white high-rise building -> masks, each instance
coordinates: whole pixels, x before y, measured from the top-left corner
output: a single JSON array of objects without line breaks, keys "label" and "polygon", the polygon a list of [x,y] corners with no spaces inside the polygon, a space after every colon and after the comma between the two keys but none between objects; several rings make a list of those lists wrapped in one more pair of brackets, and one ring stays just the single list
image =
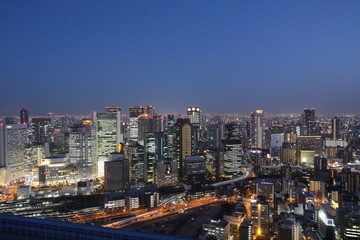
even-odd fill
[{"label": "white high-rise building", "polygon": [[97,134],[96,133],[97,141],[97,156],[98,172],[97,174],[99,177],[104,176],[104,162],[109,161],[110,157],[110,153],[114,152],[117,148],[118,145],[122,139],[121,128],[121,124],[119,115],[121,116],[120,110],[116,111],[110,110],[116,108],[107,108],[108,113],[98,113],[96,122]]},{"label": "white high-rise building", "polygon": [[89,120],[85,120],[80,124],[76,125],[72,127],[69,136],[69,160],[72,164],[76,165],[78,172],[78,180],[84,179],[88,179],[96,176],[97,167],[96,158],[96,135],[95,126],[93,122]]},{"label": "white high-rise building", "polygon": [[24,177],[25,153],[25,146],[28,141],[27,132],[27,124],[10,124],[8,125],[0,125],[0,184],[5,184],[15,180],[19,180]]},{"label": "white high-rise building", "polygon": [[255,148],[264,148],[265,142],[265,132],[264,134],[265,126],[265,112],[262,110],[257,110],[251,114],[252,135],[252,146]]}]

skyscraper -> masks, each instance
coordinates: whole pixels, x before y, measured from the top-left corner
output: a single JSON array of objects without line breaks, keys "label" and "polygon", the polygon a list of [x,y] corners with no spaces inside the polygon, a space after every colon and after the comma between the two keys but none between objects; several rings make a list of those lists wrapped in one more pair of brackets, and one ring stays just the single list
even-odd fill
[{"label": "skyscraper", "polygon": [[332,139],[334,140],[338,140],[340,137],[340,124],[339,120],[340,121],[338,117],[333,117],[332,120]]},{"label": "skyscraper", "polygon": [[93,122],[89,120],[84,120],[81,124],[77,124],[70,128],[69,139],[69,161],[77,167],[78,175],[78,180],[93,178],[96,174],[96,165],[97,167],[96,158],[96,133],[95,126]]},{"label": "skyscraper", "polygon": [[138,133],[139,129],[138,122],[138,117],[144,113],[144,108],[141,106],[135,106],[129,108],[129,115],[130,121],[129,125],[130,129],[130,133],[129,136],[130,140],[134,141],[138,141]]},{"label": "skyscraper", "polygon": [[269,223],[269,208],[268,203],[264,202],[257,202],[255,201],[251,203],[251,217],[253,221],[253,229],[255,234],[260,235],[266,233],[268,233],[269,229],[268,225]]},{"label": "skyscraper", "polygon": [[117,140],[117,144],[123,143],[124,141],[123,135],[121,131],[121,107],[106,107],[106,110],[107,112],[116,114],[117,121],[116,124]]},{"label": "skyscraper", "polygon": [[24,177],[25,151],[25,145],[27,142],[27,131],[26,126],[22,124],[18,124],[6,125],[1,124],[0,127],[0,183],[3,184],[8,183],[11,181],[18,180]]},{"label": "skyscraper", "polygon": [[33,132],[33,137],[32,142],[35,144],[43,144],[47,142],[50,142],[51,130],[50,132],[51,119],[47,117],[43,118],[32,118],[31,125]]},{"label": "skyscraper", "polygon": [[303,123],[305,126],[305,128],[304,135],[308,136],[312,136],[319,135],[320,133],[320,128],[319,123],[320,122],[316,121],[315,108],[305,108],[304,110],[303,119]]},{"label": "skyscraper", "polygon": [[190,120],[190,123],[194,126],[192,127],[196,127],[200,128],[201,121],[200,116],[200,108],[198,107],[188,107],[187,110],[187,118],[191,119]]},{"label": "skyscraper", "polygon": [[194,152],[196,147],[196,140],[194,137],[194,130],[190,122],[190,119],[186,118],[178,118],[174,128],[174,157],[178,162],[179,172],[180,176],[183,176],[184,172],[184,162],[186,157],[189,156],[193,155]]},{"label": "skyscraper", "polygon": [[252,147],[257,148],[264,148],[265,144],[265,132],[264,134],[265,126],[265,112],[262,110],[257,110],[251,114],[252,135]]},{"label": "skyscraper", "polygon": [[146,175],[145,173],[146,182],[151,183],[154,181],[154,165],[156,160],[160,158],[167,158],[167,135],[162,132],[152,132],[146,134],[145,147],[146,150],[145,155],[145,169]]},{"label": "skyscraper", "polygon": [[241,140],[231,139],[223,139],[222,142],[223,166],[224,164],[223,169],[225,177],[232,178],[241,175],[241,170],[242,172],[241,166],[246,163],[246,159],[241,142]]},{"label": "skyscraper", "polygon": [[20,111],[20,123],[23,124],[29,125],[29,121],[28,110],[24,108],[23,107]]},{"label": "skyscraper", "polygon": [[104,187],[106,191],[121,191],[125,189],[130,187],[130,182],[129,171],[130,173],[129,164],[129,160],[125,158],[125,156],[122,149],[122,144],[120,144],[117,151],[110,154],[110,161],[105,161],[105,166]]},{"label": "skyscraper", "polygon": [[119,127],[117,113],[111,112],[106,113],[97,113],[97,119],[96,123],[97,131],[97,147],[98,169],[98,176],[104,176],[104,162],[108,161],[110,157],[110,153],[114,152],[117,147],[118,141],[118,125]]}]

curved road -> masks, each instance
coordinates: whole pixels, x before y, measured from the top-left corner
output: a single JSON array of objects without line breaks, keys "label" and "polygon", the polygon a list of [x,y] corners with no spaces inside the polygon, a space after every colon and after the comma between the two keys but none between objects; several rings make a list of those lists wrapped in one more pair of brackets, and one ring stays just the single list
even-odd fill
[{"label": "curved road", "polygon": [[248,178],[252,175],[252,171],[253,167],[249,167],[243,175],[237,178],[231,179],[232,180],[227,180],[225,181],[212,184],[211,185],[211,186],[216,187],[222,186],[230,184],[244,180]]}]

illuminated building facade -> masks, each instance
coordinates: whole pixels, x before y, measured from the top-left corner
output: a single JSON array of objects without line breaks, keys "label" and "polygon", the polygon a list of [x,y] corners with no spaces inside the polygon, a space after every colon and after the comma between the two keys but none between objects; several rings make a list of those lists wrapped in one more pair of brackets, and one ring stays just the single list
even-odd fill
[{"label": "illuminated building facade", "polygon": [[178,118],[174,128],[174,157],[178,162],[179,171],[179,175],[182,177],[184,173],[185,161],[185,157],[193,155],[196,147],[196,140],[194,137],[194,130],[190,122],[190,119],[185,118]]},{"label": "illuminated building facade", "polygon": [[188,107],[187,110],[187,118],[191,119],[190,120],[190,122],[193,126],[194,127],[200,128],[201,123],[200,112],[200,108],[198,107]]},{"label": "illuminated building facade", "polygon": [[255,112],[251,113],[251,126],[252,132],[251,136],[252,140],[252,147],[257,148],[264,148],[265,144],[265,112],[262,110],[256,110]]},{"label": "illuminated building facade", "polygon": [[153,183],[154,179],[154,167],[156,159],[162,158],[166,158],[167,156],[167,135],[162,132],[150,132],[146,134],[145,149],[146,150],[145,155],[145,174],[146,182],[149,183]]},{"label": "illuminated building facade", "polygon": [[205,169],[206,167],[205,160],[204,156],[187,156],[185,160],[185,166],[184,170],[185,176],[187,183],[196,183],[194,182],[204,183],[205,177]]},{"label": "illuminated building facade", "polygon": [[144,185],[145,181],[145,155],[144,146],[141,145],[137,142],[133,142],[131,141],[127,146],[126,144],[125,150],[126,158],[129,159],[130,171],[130,181],[132,186],[140,186]]},{"label": "illuminated building facade", "polygon": [[25,146],[28,141],[27,134],[27,129],[26,125],[22,124],[17,124],[5,125],[1,124],[0,127],[0,183],[3,184],[11,182],[9,181],[19,180],[24,178],[25,152]]},{"label": "illuminated building facade", "polygon": [[97,173],[99,177],[104,176],[104,163],[110,159],[110,154],[116,150],[118,142],[118,126],[121,124],[118,121],[117,113],[109,112],[105,113],[97,113],[96,127],[97,133],[96,132],[97,144],[97,157],[98,173]]},{"label": "illuminated building facade", "polygon": [[33,132],[33,136],[32,143],[35,144],[43,144],[47,142],[50,142],[51,132],[51,118],[47,117],[43,118],[32,118],[31,123],[31,127]]},{"label": "illuminated building facade", "polygon": [[130,130],[129,139],[132,141],[138,141],[138,130],[139,132],[138,125],[138,117],[143,114],[144,114],[144,108],[141,106],[135,106],[129,108],[129,119],[130,121],[129,126]]},{"label": "illuminated building facade", "polygon": [[207,232],[208,234],[208,235],[216,237],[217,240],[228,240],[230,235],[230,227],[228,222],[221,220],[212,220],[210,219],[203,224],[203,231]]},{"label": "illuminated building facade", "polygon": [[96,158],[96,131],[95,126],[93,122],[89,120],[86,120],[81,123],[70,128],[69,139],[69,161],[77,167],[79,180],[84,179],[89,179],[96,176],[97,165]]},{"label": "illuminated building facade", "polygon": [[279,223],[279,240],[299,240],[303,239],[301,237],[302,230],[300,224],[294,221],[288,220],[281,220]]},{"label": "illuminated building facade", "polygon": [[333,140],[337,140],[341,138],[340,133],[340,119],[337,117],[333,117],[332,120],[332,138]]},{"label": "illuminated building facade", "polygon": [[297,164],[299,164],[307,166],[314,166],[314,157],[317,156],[321,156],[322,154],[322,140],[321,136],[298,136],[297,138],[296,145],[297,151],[296,149]]},{"label": "illuminated building facade", "polygon": [[223,164],[223,168],[224,176],[228,178],[231,178],[236,177],[241,175],[241,170],[242,165],[246,163],[246,157],[244,153],[242,143],[241,145],[241,140],[229,139],[224,139],[226,140],[222,140],[222,144]]},{"label": "illuminated building facade", "polygon": [[154,183],[159,187],[169,186],[173,186],[177,185],[178,181],[178,173],[177,162],[175,159],[171,158],[161,158],[156,160],[155,168],[155,172]]},{"label": "illuminated building facade", "polygon": [[259,235],[263,234],[267,234],[269,229],[269,207],[267,203],[254,200],[251,204],[251,218],[253,221],[253,226],[254,234]]}]

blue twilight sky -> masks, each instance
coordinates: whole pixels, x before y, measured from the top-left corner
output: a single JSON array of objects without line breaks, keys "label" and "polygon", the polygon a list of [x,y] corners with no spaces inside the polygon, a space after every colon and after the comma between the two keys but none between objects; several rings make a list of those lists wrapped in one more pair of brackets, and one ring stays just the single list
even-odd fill
[{"label": "blue twilight sky", "polygon": [[301,113],[304,107],[315,107],[322,113],[360,113],[360,1],[278,1],[174,0],[131,0],[127,1],[117,0],[96,1],[88,0],[19,1],[15,0],[0,0],[0,115],[18,113],[20,107],[27,107],[32,114],[43,114],[50,111],[73,114],[100,110],[109,105],[119,105],[127,110],[129,106],[153,104],[159,112],[185,112],[187,105],[200,106],[205,113],[246,113],[260,108],[273,113]]}]

